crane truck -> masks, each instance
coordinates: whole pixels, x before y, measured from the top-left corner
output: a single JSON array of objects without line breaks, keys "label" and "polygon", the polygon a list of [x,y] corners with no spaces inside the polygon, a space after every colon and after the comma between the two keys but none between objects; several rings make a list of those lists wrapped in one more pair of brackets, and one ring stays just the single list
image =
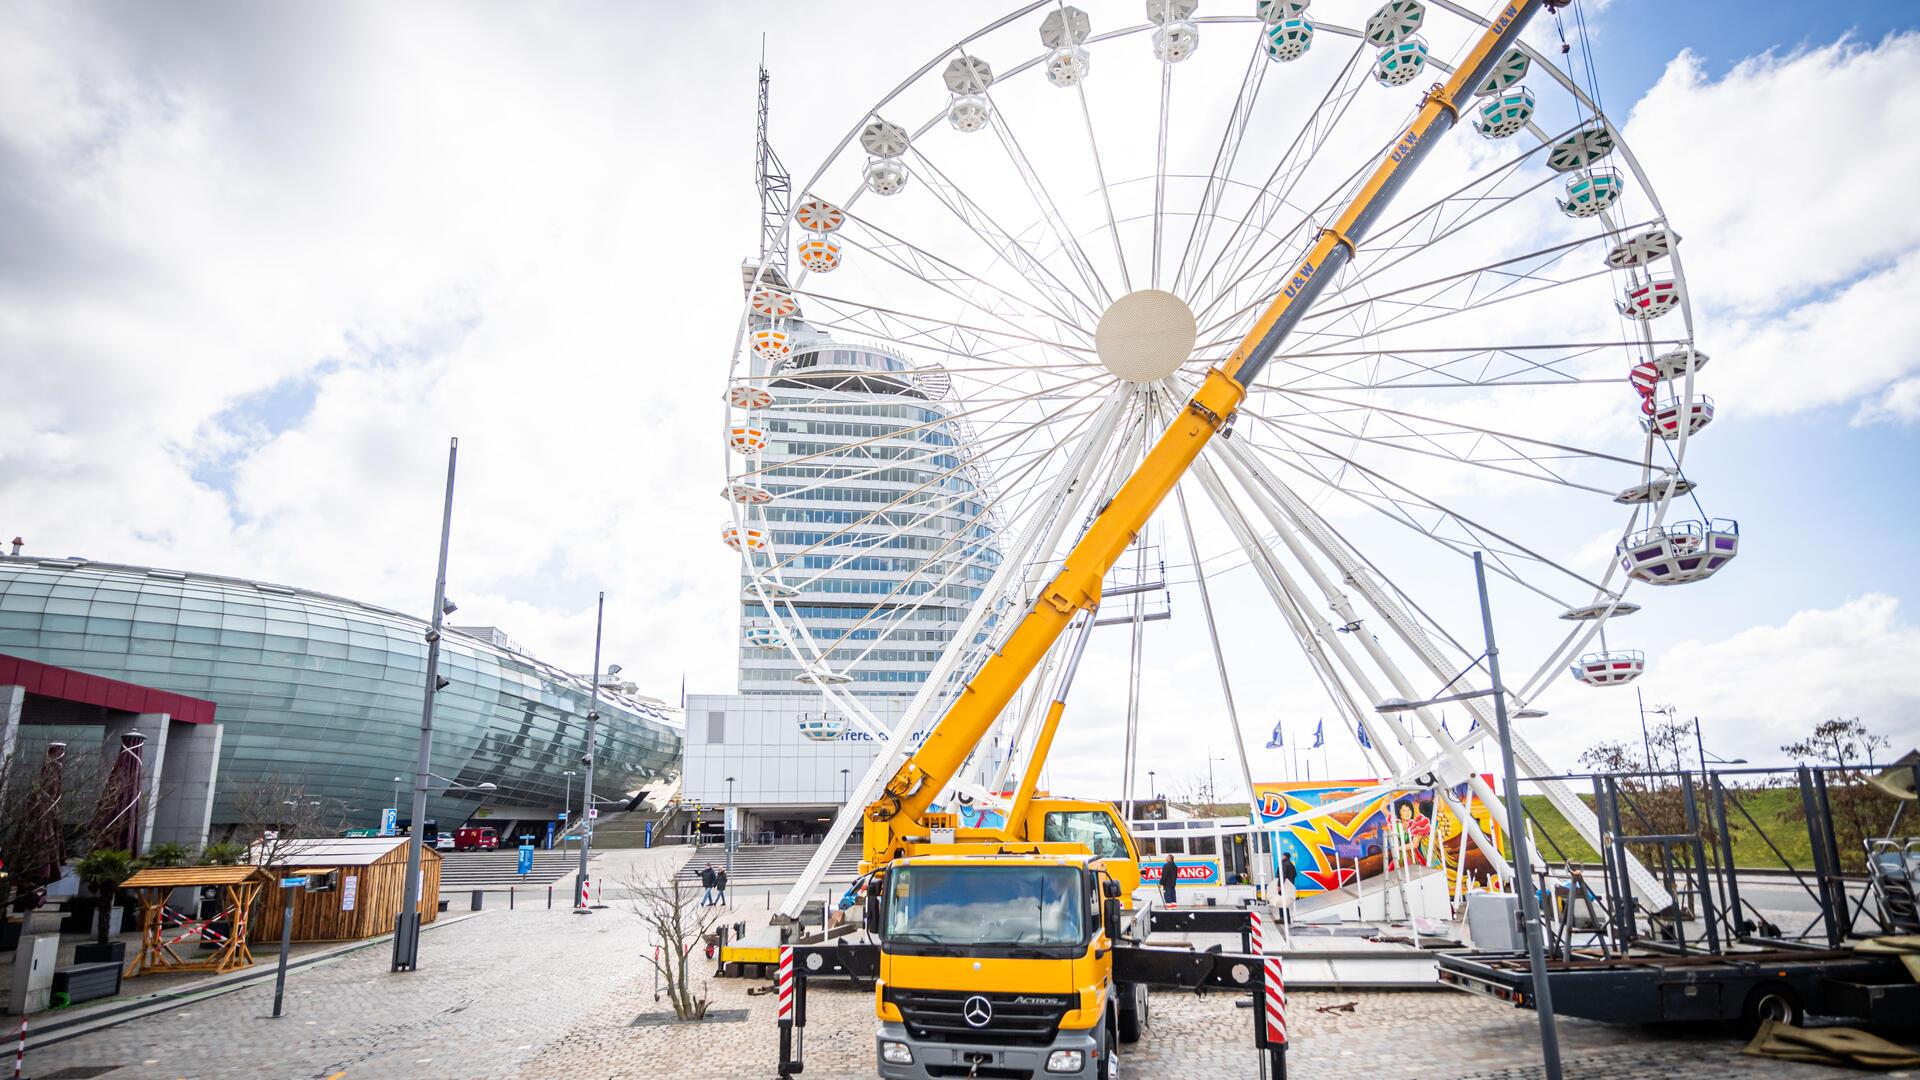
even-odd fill
[{"label": "crane truck", "polygon": [[[878,944],[801,946],[783,955],[777,985],[794,1018],[782,1020],[781,1076],[803,1069],[791,1038],[804,1024],[806,979],[845,974],[874,980],[878,1072],[889,1079],[955,1076],[1102,1077],[1113,1075],[1116,1045],[1139,1037],[1148,1022],[1148,985],[1252,991],[1267,1001],[1255,1014],[1256,1043],[1284,1063],[1277,968],[1257,956],[1147,947],[1152,906],[1130,918],[1141,873],[1135,843],[1111,804],[1038,797],[1033,788],[1065,709],[1066,693],[1101,599],[1102,582],[1210,440],[1226,431],[1248,390],[1325,286],[1356,253],[1356,245],[1536,12],[1566,0],[1513,0],[1502,7],[1448,81],[1430,88],[1415,115],[1332,223],[1321,230],[1255,324],[1228,358],[1213,369],[1078,539],[1065,560],[910,757],[864,809],[862,873],[869,877],[864,920]],[[1077,619],[1076,639],[1002,827],[959,829],[953,816],[933,808],[1001,712]]]}]

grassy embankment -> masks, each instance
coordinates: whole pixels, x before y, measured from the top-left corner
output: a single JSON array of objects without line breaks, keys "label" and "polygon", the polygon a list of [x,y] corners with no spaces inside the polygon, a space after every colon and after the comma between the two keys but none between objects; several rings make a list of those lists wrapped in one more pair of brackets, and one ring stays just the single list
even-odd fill
[{"label": "grassy embankment", "polygon": [[[1810,846],[1804,823],[1781,816],[1783,812],[1799,805],[1798,789],[1768,789],[1728,793],[1729,830],[1732,835],[1735,865],[1760,869],[1808,869],[1812,866]],[[1577,862],[1597,862],[1593,849],[1583,841],[1544,796],[1528,795],[1523,800],[1534,821],[1534,835],[1544,857],[1557,863],[1563,856],[1554,849]],[[1733,805],[1737,799],[1789,862],[1782,861]],[[1591,807],[1591,795],[1582,798]]]}]

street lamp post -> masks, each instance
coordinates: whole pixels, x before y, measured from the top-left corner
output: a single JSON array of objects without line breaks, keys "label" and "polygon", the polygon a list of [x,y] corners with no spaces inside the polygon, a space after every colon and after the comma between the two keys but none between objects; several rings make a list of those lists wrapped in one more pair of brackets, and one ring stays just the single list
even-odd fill
[{"label": "street lamp post", "polygon": [[398,809],[400,805],[400,785],[403,781],[403,776],[396,776],[393,778],[394,788],[394,794],[393,799],[390,805],[393,807],[396,817],[396,832],[398,827],[397,821]]},{"label": "street lamp post", "polygon": [[725,854],[725,868],[730,879],[731,877],[734,843],[734,821],[736,814],[733,797],[733,786],[736,778],[728,775],[725,779],[727,786],[727,802],[723,824],[723,843]]},{"label": "street lamp post", "polygon": [[839,769],[843,779],[843,806],[849,800],[848,781],[848,775],[850,770],[846,768]]},{"label": "street lamp post", "polygon": [[565,780],[565,793],[563,797],[563,815],[561,837],[564,849],[568,828],[572,823],[566,819],[569,815],[564,812],[569,811],[571,804],[571,782],[576,772],[568,770],[563,773]]},{"label": "street lamp post", "polygon": [[[1702,776],[1704,782],[1707,772],[1709,757],[1704,748],[1699,717],[1696,714],[1693,718],[1693,725],[1695,729],[1697,750],[1699,755]],[[1713,754],[1714,763],[1729,765],[1745,764],[1747,759],[1742,758],[1728,759],[1723,759]]]},{"label": "street lamp post", "polygon": [[581,848],[574,909],[575,913],[589,913],[586,894],[588,880],[588,862],[591,845],[593,817],[592,794],[595,759],[598,712],[597,708],[604,606],[604,591],[598,594],[596,610],[596,631],[585,750],[581,826]]},{"label": "street lamp post", "polygon": [[447,613],[446,578],[457,455],[457,438],[450,441],[442,525],[430,626],[426,639],[428,645],[412,807],[412,822],[402,907],[396,918],[391,971],[416,971],[422,885],[422,853],[432,738],[432,725],[435,697],[439,688],[438,664],[443,618]]},{"label": "street lamp post", "polygon": [[1486,654],[1499,744],[1505,778],[1504,792],[1518,893],[1522,910],[1546,1075],[1549,1080],[1560,1080],[1562,1075],[1556,1024],[1545,966],[1542,926],[1531,873],[1531,859],[1512,741],[1481,551],[1474,552],[1474,565],[1483,621]]},{"label": "street lamp post", "polygon": [[1157,785],[1155,780],[1156,770],[1149,770],[1149,792],[1150,798],[1157,799]]}]

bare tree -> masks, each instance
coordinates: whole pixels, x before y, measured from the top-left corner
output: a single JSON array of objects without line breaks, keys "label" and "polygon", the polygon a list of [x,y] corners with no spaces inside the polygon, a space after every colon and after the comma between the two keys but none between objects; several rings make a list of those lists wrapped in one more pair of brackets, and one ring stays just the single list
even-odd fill
[{"label": "bare tree", "polygon": [[[694,986],[694,955],[721,920],[725,909],[717,905],[707,906],[698,903],[702,893],[670,872],[658,871],[636,881],[625,881],[630,909],[645,921],[660,947],[647,958],[664,982],[677,1019],[694,1022],[703,1019],[710,1003],[708,998],[697,995]],[[698,994],[705,994],[706,980],[701,979]]]},{"label": "bare tree", "polygon": [[[1827,767],[1828,797],[1839,854],[1845,869],[1860,871],[1865,869],[1864,840],[1884,834],[1893,805],[1883,793],[1867,782],[1876,751],[1890,747],[1889,737],[1873,733],[1858,716],[1848,719],[1836,717],[1817,724],[1807,738],[1781,747],[1782,752],[1802,762]],[[1785,820],[1804,821],[1804,811],[1797,801],[1780,815]]]},{"label": "bare tree", "polygon": [[348,825],[352,810],[337,799],[307,795],[304,781],[288,779],[270,772],[257,780],[236,784],[229,790],[229,798],[238,818],[237,839],[250,846],[250,861],[264,866],[286,866],[296,862],[302,853],[312,849],[314,839],[339,835]]}]

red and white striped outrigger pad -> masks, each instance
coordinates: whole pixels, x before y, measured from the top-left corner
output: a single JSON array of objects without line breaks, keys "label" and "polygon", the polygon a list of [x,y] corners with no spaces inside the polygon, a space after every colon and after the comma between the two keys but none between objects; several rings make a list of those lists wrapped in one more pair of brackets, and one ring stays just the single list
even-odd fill
[{"label": "red and white striped outrigger pad", "polygon": [[775,986],[777,1001],[777,1020],[788,1021],[792,1019],[793,1007],[793,966],[792,947],[783,945],[780,950],[775,979]]},{"label": "red and white striped outrigger pad", "polygon": [[1262,929],[1263,921],[1259,911],[1251,911],[1250,942],[1253,952],[1261,958],[1263,976],[1264,1020],[1268,1042],[1280,1046],[1287,1042],[1282,964],[1280,956],[1265,954]]}]

